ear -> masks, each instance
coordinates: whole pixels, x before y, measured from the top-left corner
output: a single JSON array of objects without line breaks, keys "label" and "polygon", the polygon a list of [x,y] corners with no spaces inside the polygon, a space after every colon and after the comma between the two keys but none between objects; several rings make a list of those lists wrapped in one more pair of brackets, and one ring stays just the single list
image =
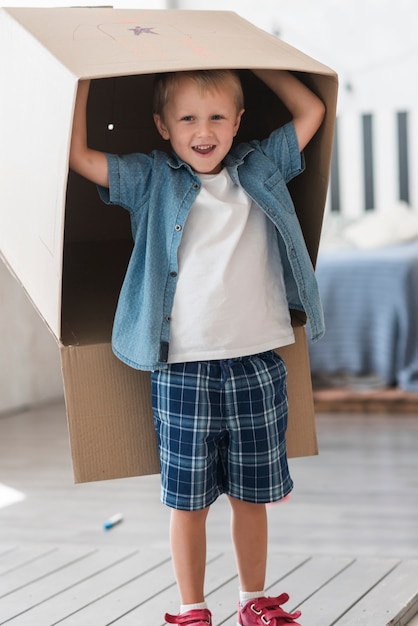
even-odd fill
[{"label": "ear", "polygon": [[234,138],[238,132],[240,125],[242,117],[245,111],[245,109],[242,109],[238,112],[237,117],[234,126]]},{"label": "ear", "polygon": [[162,137],[163,139],[168,140],[169,138],[169,132],[160,114],[155,113],[153,116],[155,125],[156,125],[158,131]]}]

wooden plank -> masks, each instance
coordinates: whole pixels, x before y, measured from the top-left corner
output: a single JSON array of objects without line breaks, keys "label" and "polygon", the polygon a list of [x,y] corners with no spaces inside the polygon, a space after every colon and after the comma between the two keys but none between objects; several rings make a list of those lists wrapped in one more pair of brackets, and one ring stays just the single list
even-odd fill
[{"label": "wooden plank", "polygon": [[18,549],[19,545],[0,544],[0,558],[1,558],[6,554]]},{"label": "wooden plank", "polygon": [[[239,587],[234,554],[230,550],[209,561],[207,565],[205,585],[207,601],[213,614],[215,624],[227,624],[230,619],[232,625],[236,626],[236,610],[238,599]],[[116,622],[120,626],[148,626],[152,624],[164,624],[163,617],[165,612],[176,614],[179,609],[179,601],[177,587],[173,584],[171,588],[164,591],[163,598],[156,596]],[[267,576],[271,583],[287,573],[296,569],[305,561],[306,557],[290,555],[276,555],[271,559]]]},{"label": "wooden plank", "polygon": [[[238,582],[236,568],[235,557],[231,549],[226,551],[207,561],[205,584],[205,591],[207,599],[212,610],[212,603],[211,598],[218,588],[223,587],[230,584],[238,589]],[[164,597],[163,606],[161,603],[161,599],[155,598],[153,602],[155,610],[151,613],[156,620],[151,623],[160,624],[164,623],[163,617],[165,612],[176,614],[179,610],[180,599],[178,593],[177,586],[174,586],[170,595]],[[135,626],[133,622],[128,626]]]},{"label": "wooden plank", "polygon": [[[383,579],[398,565],[399,561],[394,559],[385,559],[363,558],[354,560],[351,564],[330,580],[306,601],[299,606],[306,618],[310,626],[324,626],[325,623],[352,626],[357,623],[348,617],[348,621],[341,620],[349,608],[358,605],[359,601],[376,585]],[[357,622],[369,626],[376,624],[376,626],[386,624],[383,620],[374,619],[370,619],[366,622]],[[399,591],[403,593],[400,587]]]},{"label": "wooden plank", "polygon": [[[164,614],[167,612],[174,614],[178,614],[180,601],[176,584],[170,562],[171,577],[172,585],[168,587],[154,594],[146,601],[129,613],[125,615],[117,622],[118,626],[144,626],[164,624]],[[235,580],[235,585],[237,587],[235,569],[235,562],[232,553],[218,554],[208,559],[206,573],[206,588],[209,594],[218,587],[227,584],[231,579]],[[138,596],[137,590],[133,590]]]},{"label": "wooden plank", "polygon": [[[283,589],[290,597],[290,602],[292,609],[297,608],[302,601],[306,599],[331,580],[342,573],[348,567],[352,564],[353,559],[350,557],[320,556],[313,556],[304,563],[302,567],[292,572],[281,581]],[[267,587],[267,592],[271,595],[277,595],[277,591]]]},{"label": "wooden plank", "polygon": [[[86,547],[76,550],[72,547],[66,547],[62,548],[56,547],[47,552],[43,557],[29,563],[26,566],[10,572],[2,582],[0,587],[4,595],[9,594],[48,576],[50,576],[64,568],[68,567],[82,559],[91,557],[96,551]],[[134,550],[125,548],[123,549],[114,549],[109,556],[110,562],[114,562],[136,551]]]},{"label": "wooden plank", "polygon": [[[117,597],[113,594],[100,600],[100,607],[96,605],[85,609],[74,617],[86,623],[98,616],[105,614],[108,618],[111,614],[114,620],[119,610],[118,626],[149,626],[149,624],[163,624],[163,617],[165,612],[176,614],[179,609],[179,600],[178,593],[170,563],[169,579],[165,581],[167,586],[163,587],[163,578],[157,573],[154,589],[150,587],[150,578],[145,582],[149,600],[143,600],[145,588],[139,589],[137,581],[128,588],[124,588],[118,592]],[[236,622],[236,610],[239,588],[234,555],[231,550],[208,560],[205,585],[207,599],[214,616],[214,623],[219,624],[225,619],[234,618],[234,626]],[[287,555],[275,555],[270,564],[268,576],[272,583],[280,577],[279,570],[284,577],[288,572],[296,569],[305,561],[306,557]],[[66,626],[75,626],[80,623],[75,618],[74,622],[67,620],[61,623]],[[123,611],[131,610],[122,616]]]},{"label": "wooden plank", "polygon": [[[236,616],[239,594],[239,588],[238,579],[236,577],[227,584],[217,588],[213,593],[207,595],[208,603],[213,613],[215,624],[221,624],[227,626],[236,626]],[[309,557],[297,555],[285,555],[276,553],[272,553],[269,558],[266,576],[266,588],[270,588],[274,585],[281,583],[289,575],[300,570],[309,559]]]},{"label": "wooden plank", "polygon": [[414,595],[403,609],[399,613],[387,626],[410,626],[414,623],[416,626],[418,623],[418,596]]},{"label": "wooden plank", "polygon": [[[95,551],[87,555],[84,550],[77,548],[70,548],[68,552],[67,564],[62,568],[47,575],[4,597],[0,601],[0,625],[15,617],[12,626],[32,626],[36,624],[54,623],[53,619],[61,619],[65,614],[64,609],[65,593],[70,591],[73,599],[77,587],[83,583],[87,586],[90,581],[89,591],[91,595],[90,600],[100,596],[129,581],[132,576],[132,571],[142,572],[157,564],[158,558],[147,554],[146,558],[137,551],[126,550],[124,556],[112,556],[112,551]],[[73,612],[74,604],[70,603],[71,607],[68,611]]]},{"label": "wooden plank", "polygon": [[[31,617],[37,623],[45,623],[46,618],[53,619],[66,626],[78,626],[82,624],[111,623],[155,595],[164,592],[166,588],[174,585],[174,576],[171,565],[166,555],[153,553],[139,553],[133,558],[125,561],[120,567],[114,566],[91,577],[82,581],[76,586],[64,591],[56,598],[48,602],[47,613],[41,615],[32,610]],[[29,626],[31,621],[23,622],[18,626]]]},{"label": "wooden plank", "polygon": [[[304,563],[303,567],[287,575],[282,582],[282,591],[287,592],[290,598],[285,607],[288,611],[293,611],[296,609],[302,610],[302,605],[321,589],[327,585],[336,578],[344,573],[346,569],[350,567],[354,560],[350,557],[320,556],[314,556]],[[278,595],[278,590],[273,590],[269,588],[267,590],[270,595]]]},{"label": "wooden plank", "polygon": [[[0,576],[8,575],[13,571],[22,568],[52,552],[55,548],[47,545],[41,546],[32,545],[30,546],[17,546],[9,550],[5,550],[0,556]],[[0,581],[0,596],[3,590],[2,581]]]},{"label": "wooden plank", "polygon": [[407,625],[408,626],[418,626],[418,614],[412,618],[412,620],[405,622]]},{"label": "wooden plank", "polygon": [[402,561],[394,568],[390,569],[384,577],[348,611],[337,622],[338,626],[370,626],[370,624],[380,624],[390,626],[405,626],[418,611],[418,560]]},{"label": "wooden plank", "polygon": [[[27,565],[12,572],[11,589],[17,584],[19,574],[24,576],[21,588],[10,592],[0,600],[0,622],[16,626],[59,623],[65,626],[81,626],[98,623],[116,623],[121,626],[146,626],[163,623],[164,612],[176,613],[180,604],[171,563],[165,549],[158,554],[155,550],[139,552],[124,548],[106,548],[88,552],[86,548],[75,547],[54,548],[42,558],[31,560]],[[369,626],[373,625],[406,626],[418,610],[418,560],[403,562],[394,559],[352,558],[348,557],[283,555],[275,552],[269,558],[266,587],[269,595],[277,595],[285,590],[291,597],[286,607],[289,611],[298,608],[303,610],[303,626]],[[207,599],[214,616],[214,623],[220,626],[236,626],[236,606],[238,598],[238,581],[233,553],[229,551],[209,554],[206,579]]]},{"label": "wooden plank", "polygon": [[[290,597],[284,608],[289,611],[293,611],[297,607],[331,579],[337,575],[352,563],[352,559],[348,557],[321,557],[305,558],[298,563],[295,568],[291,568],[280,577],[277,576],[278,570],[277,566],[281,563],[283,557],[279,555],[278,559],[275,555],[270,557],[270,562],[269,569],[271,574],[267,576],[266,583],[266,591],[268,595],[276,596],[284,592],[288,593]],[[236,626],[236,615],[232,614],[227,621],[221,623],[224,626]]]}]

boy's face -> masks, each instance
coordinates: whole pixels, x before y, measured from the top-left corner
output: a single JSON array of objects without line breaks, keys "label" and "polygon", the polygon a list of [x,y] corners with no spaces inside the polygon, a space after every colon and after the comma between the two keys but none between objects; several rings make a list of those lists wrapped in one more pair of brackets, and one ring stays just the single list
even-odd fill
[{"label": "boy's face", "polygon": [[222,168],[222,161],[230,149],[234,138],[238,130],[244,110],[238,111],[233,97],[232,88],[222,87],[216,90],[202,90],[196,83],[189,78],[185,77],[180,80],[179,85],[166,105],[162,115],[155,114],[154,119],[158,130],[164,139],[169,140],[173,149],[181,159],[190,165],[196,173],[209,174],[218,173]]}]

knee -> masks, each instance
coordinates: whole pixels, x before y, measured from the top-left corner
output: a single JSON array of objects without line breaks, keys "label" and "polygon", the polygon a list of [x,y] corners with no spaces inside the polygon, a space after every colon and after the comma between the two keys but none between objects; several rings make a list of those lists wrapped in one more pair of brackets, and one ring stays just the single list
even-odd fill
[{"label": "knee", "polygon": [[228,496],[229,501],[232,509],[235,514],[245,513],[250,514],[250,513],[257,514],[262,514],[265,512],[266,506],[264,503],[259,504],[245,501],[234,498],[235,497]]},{"label": "knee", "polygon": [[209,507],[205,507],[207,508],[191,511],[187,510],[171,509],[171,518],[172,522],[176,523],[185,524],[192,524],[205,523],[209,511]]}]

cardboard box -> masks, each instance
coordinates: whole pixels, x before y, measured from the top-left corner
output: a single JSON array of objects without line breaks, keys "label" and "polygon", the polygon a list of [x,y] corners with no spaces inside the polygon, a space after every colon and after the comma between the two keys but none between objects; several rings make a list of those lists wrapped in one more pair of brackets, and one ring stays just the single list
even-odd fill
[{"label": "cardboard box", "polygon": [[[246,112],[240,138],[263,137],[290,117],[267,88],[248,69],[260,67],[294,70],[326,103],[327,113],[323,126],[306,150],[307,171],[290,186],[312,261],[316,257],[328,184],[337,94],[337,78],[335,72],[230,12],[208,11],[122,10],[104,8],[36,9],[0,9],[0,73],[2,82],[0,140],[0,251],[55,337],[60,348],[75,480],[81,482],[158,472],[158,457],[151,414],[149,374],[128,368],[114,357],[109,344],[115,306],[132,244],[127,212],[101,204],[95,186],[67,170],[74,103],[78,79],[93,78],[88,111],[91,146],[111,152],[149,151],[164,146],[153,126],[151,102],[152,73],[168,70],[227,67],[241,69],[246,96]],[[311,384],[304,323],[295,321],[296,344],[282,349],[289,371],[289,415],[288,444],[289,456],[317,454]]]}]

